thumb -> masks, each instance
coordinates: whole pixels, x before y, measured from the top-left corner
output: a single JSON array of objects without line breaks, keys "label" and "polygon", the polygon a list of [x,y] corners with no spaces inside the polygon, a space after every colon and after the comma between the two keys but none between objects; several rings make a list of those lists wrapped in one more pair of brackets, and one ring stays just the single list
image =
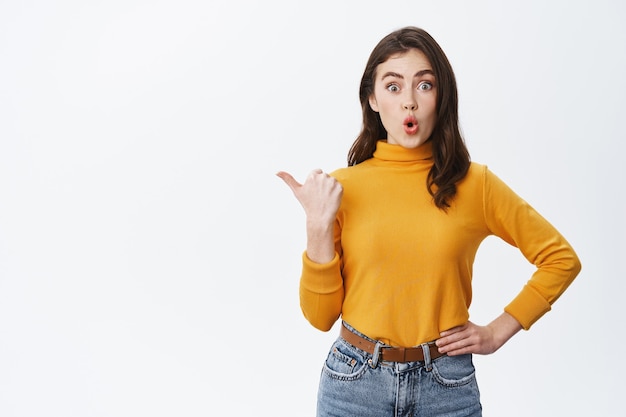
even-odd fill
[{"label": "thumb", "polygon": [[283,171],[279,171],[276,175],[284,181],[291,189],[291,190],[295,192],[297,188],[301,187],[303,185],[296,181],[292,175],[288,173]]}]

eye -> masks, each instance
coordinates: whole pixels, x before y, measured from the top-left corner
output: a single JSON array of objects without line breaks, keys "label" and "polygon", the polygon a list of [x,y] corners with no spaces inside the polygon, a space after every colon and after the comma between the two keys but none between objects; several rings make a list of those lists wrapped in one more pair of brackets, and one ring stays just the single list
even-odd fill
[{"label": "eye", "polygon": [[433,88],[433,84],[430,82],[426,81],[421,83],[418,85],[418,90],[423,91],[428,91],[432,89]]},{"label": "eye", "polygon": [[400,91],[400,89],[398,85],[396,84],[391,84],[387,85],[386,89],[391,92],[395,92],[393,93]]}]

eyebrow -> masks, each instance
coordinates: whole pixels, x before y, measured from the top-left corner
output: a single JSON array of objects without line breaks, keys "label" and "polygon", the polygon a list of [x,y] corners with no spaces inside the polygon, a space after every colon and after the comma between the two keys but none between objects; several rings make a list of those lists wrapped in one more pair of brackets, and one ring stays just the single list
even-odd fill
[{"label": "eyebrow", "polygon": [[[402,79],[404,79],[403,75],[400,74],[395,72],[387,72],[381,77],[381,81],[387,77],[394,77]],[[429,69],[424,69],[426,70],[417,71],[419,72],[415,73],[414,78],[420,77],[427,74],[434,75],[433,71]]]}]

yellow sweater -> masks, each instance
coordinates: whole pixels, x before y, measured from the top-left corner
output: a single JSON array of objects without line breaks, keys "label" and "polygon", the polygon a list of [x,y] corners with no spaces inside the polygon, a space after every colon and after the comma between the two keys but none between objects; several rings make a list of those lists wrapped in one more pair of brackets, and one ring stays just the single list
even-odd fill
[{"label": "yellow sweater", "polygon": [[438,338],[439,332],[467,322],[472,295],[472,267],[479,244],[489,235],[495,235],[518,248],[537,269],[520,292],[505,309],[526,329],[547,312],[580,271],[580,262],[572,247],[557,230],[483,165],[472,163],[467,176],[457,184],[457,193],[447,212],[437,209],[426,187],[426,178],[432,164],[432,145],[427,143],[415,149],[408,149],[379,140],[373,158],[351,167],[339,169],[331,174],[343,185],[343,195],[335,226],[335,259],[325,264],[313,263],[304,252],[300,291],[301,308],[307,320],[318,329],[328,331],[340,316],[363,334],[394,346],[413,346]]}]

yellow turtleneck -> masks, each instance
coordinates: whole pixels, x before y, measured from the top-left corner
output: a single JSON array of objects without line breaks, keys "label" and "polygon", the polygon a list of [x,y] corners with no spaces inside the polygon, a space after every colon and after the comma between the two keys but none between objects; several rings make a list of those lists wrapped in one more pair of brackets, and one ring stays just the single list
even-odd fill
[{"label": "yellow turtleneck", "polygon": [[466,177],[457,184],[457,193],[446,213],[437,208],[426,188],[427,175],[432,165],[432,145],[427,143],[415,149],[408,149],[379,140],[373,157],[355,166],[339,169],[331,174],[343,186],[343,195],[335,226],[336,257],[328,264],[315,264],[304,253],[300,290],[301,307],[306,318],[317,329],[328,331],[339,317],[367,336],[394,346],[413,346],[438,338],[441,331],[463,324],[469,319],[469,308],[472,296],[472,265],[480,243],[489,235],[495,235],[518,248],[537,269],[520,292],[505,309],[526,329],[547,312],[580,271],[580,262],[572,248],[556,229],[484,166],[473,163]]}]

